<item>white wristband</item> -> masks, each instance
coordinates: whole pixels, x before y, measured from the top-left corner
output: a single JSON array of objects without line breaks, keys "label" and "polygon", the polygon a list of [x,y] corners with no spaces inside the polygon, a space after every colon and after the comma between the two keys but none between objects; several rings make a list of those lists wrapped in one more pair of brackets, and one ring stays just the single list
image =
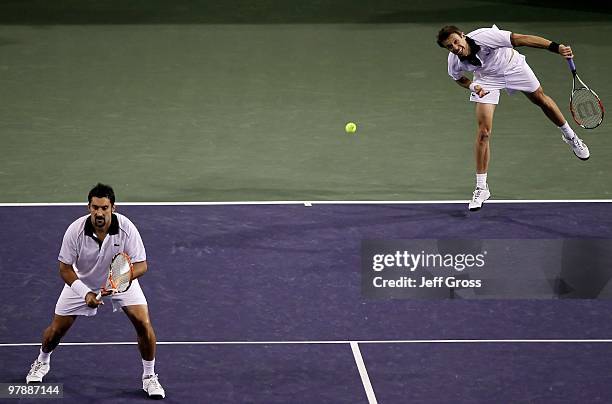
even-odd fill
[{"label": "white wristband", "polygon": [[87,287],[80,279],[76,279],[70,286],[73,291],[82,298],[85,299],[86,295],[90,292],[92,292],[92,290]]},{"label": "white wristband", "polygon": [[473,92],[476,92],[475,88],[477,84],[473,82],[469,85],[469,89]]}]

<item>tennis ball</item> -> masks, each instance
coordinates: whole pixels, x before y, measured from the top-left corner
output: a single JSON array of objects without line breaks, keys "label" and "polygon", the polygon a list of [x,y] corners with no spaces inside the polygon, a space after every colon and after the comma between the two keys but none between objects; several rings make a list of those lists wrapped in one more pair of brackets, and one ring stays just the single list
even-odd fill
[{"label": "tennis ball", "polygon": [[353,122],[348,122],[345,127],[345,129],[346,133],[350,134],[354,134],[356,132],[357,128],[356,124]]}]

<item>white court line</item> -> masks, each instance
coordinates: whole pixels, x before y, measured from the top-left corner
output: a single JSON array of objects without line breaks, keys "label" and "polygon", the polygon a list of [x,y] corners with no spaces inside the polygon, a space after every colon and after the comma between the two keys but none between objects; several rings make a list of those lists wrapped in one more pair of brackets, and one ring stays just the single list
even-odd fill
[{"label": "white court line", "polygon": [[[477,344],[481,343],[492,344],[538,343],[612,343],[612,339],[446,339],[442,340],[322,340],[300,341],[157,341],[157,345],[264,345],[319,344],[424,344]],[[135,341],[127,342],[62,342],[61,346],[90,346],[113,345],[137,345]],[[0,347],[39,346],[41,342],[33,342],[31,343],[0,343]]]},{"label": "white court line", "polygon": [[369,404],[377,404],[377,400],[372,386],[369,377],[368,373],[357,342],[351,342],[350,345],[355,359],[368,400]]},{"label": "white court line", "polygon": [[[116,202],[117,206],[221,206],[244,205],[303,205],[307,206],[318,205],[365,205],[378,204],[393,205],[404,204],[408,205],[421,204],[463,204],[469,202],[466,200],[448,200],[396,201],[376,201],[369,200],[365,201],[241,201],[197,202]],[[494,203],[506,204],[537,203],[612,203],[612,199],[579,199],[575,200],[488,200],[487,204]],[[0,203],[0,207],[29,207],[52,206],[85,206],[88,204],[84,202],[23,203],[15,202],[13,203]]]}]

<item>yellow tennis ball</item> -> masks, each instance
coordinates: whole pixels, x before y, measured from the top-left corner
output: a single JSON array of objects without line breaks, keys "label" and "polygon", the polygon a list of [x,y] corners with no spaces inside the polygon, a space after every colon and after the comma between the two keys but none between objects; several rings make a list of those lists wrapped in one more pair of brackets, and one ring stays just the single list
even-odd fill
[{"label": "yellow tennis ball", "polygon": [[357,125],[353,122],[348,122],[345,127],[345,129],[346,133],[350,134],[354,134],[355,133],[357,129]]}]

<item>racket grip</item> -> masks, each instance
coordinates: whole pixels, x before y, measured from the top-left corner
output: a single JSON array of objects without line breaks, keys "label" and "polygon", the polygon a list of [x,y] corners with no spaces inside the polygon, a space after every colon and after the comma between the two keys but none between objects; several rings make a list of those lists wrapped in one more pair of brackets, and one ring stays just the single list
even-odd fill
[{"label": "racket grip", "polygon": [[100,300],[102,296],[102,292],[100,291],[96,296],[96,300]]},{"label": "racket grip", "polygon": [[567,58],[567,62],[571,71],[574,73],[576,72],[576,68],[574,63],[573,58],[569,58],[568,60]]}]

